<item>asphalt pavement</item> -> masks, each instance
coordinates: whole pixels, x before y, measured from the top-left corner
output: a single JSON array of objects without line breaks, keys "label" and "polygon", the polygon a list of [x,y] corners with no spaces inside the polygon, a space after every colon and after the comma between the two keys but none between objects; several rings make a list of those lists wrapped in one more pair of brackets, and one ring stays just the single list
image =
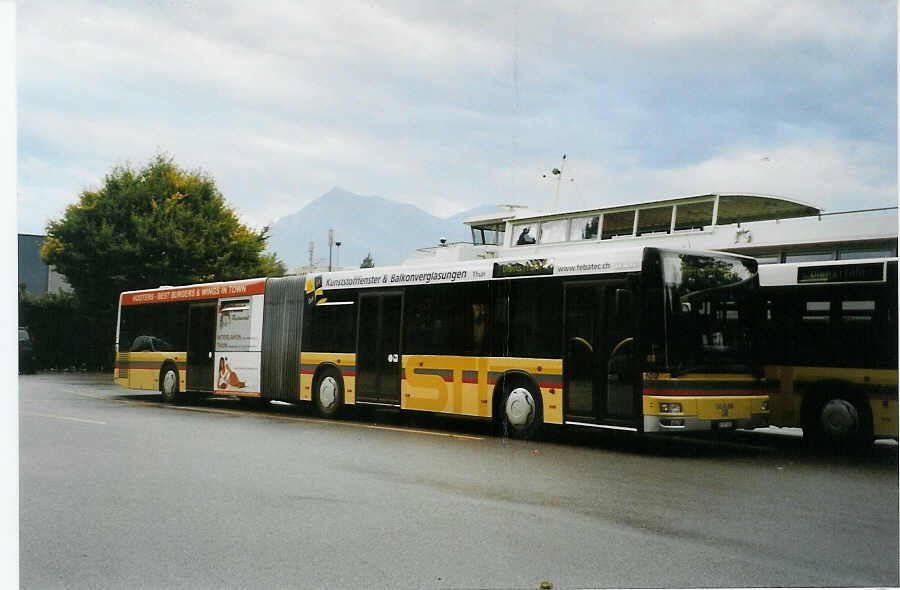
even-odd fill
[{"label": "asphalt pavement", "polygon": [[321,420],[306,406],[276,405],[254,411],[227,397],[178,406],[162,404],[157,396],[113,386],[111,375],[43,374],[19,377],[20,501],[20,587],[25,588],[537,588],[545,581],[556,587],[633,587],[898,586],[898,453],[896,444],[879,445],[864,459],[816,456],[807,452],[797,438],[773,432],[739,433],[724,440],[711,438],[647,439],[588,431],[552,430],[538,443],[496,437],[487,423],[362,410],[340,420]]}]

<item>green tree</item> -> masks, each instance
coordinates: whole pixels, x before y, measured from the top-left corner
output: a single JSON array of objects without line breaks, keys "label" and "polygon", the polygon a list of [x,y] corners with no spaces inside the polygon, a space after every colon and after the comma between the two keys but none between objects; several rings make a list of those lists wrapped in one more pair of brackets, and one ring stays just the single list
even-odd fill
[{"label": "green tree", "polygon": [[187,171],[175,165],[170,157],[159,154],[137,171],[126,165],[116,167],[105,177],[101,189],[82,191],[78,203],[67,207],[64,217],[47,225],[48,240],[42,251],[43,259],[65,275],[83,307],[100,312],[114,308],[121,291],[172,285],[239,279],[257,276],[277,276],[285,273],[285,267],[275,255],[264,253],[269,227],[256,232],[240,222],[209,175],[201,171]]},{"label": "green tree", "polygon": [[371,268],[375,267],[370,250],[362,261],[360,268]]},{"label": "green tree", "polygon": [[24,293],[18,298],[19,324],[28,328],[32,338],[37,368],[44,369],[84,368],[91,370],[109,370],[112,366],[112,346],[114,331],[115,317],[113,313],[107,313],[103,316],[90,313],[82,308],[74,295],[67,293],[49,293],[38,297]]}]

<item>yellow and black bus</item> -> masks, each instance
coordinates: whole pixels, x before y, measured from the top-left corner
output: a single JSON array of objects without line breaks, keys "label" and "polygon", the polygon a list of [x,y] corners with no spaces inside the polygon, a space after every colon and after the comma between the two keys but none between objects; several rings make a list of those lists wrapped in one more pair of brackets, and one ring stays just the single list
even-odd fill
[{"label": "yellow and black bus", "polygon": [[573,425],[643,432],[675,432],[756,427],[768,424],[768,394],[763,380],[758,330],[758,277],[755,259],[729,254],[640,247],[565,254],[544,258],[467,261],[431,266],[388,267],[129,292],[120,295],[116,382],[131,388],[159,389],[168,401],[190,391],[313,404],[322,416],[334,417],[350,405],[377,405],[492,420],[510,436],[534,437],[544,424]]},{"label": "yellow and black bus", "polygon": [[804,436],[811,444],[821,448],[866,449],[874,438],[898,438],[898,327],[897,258],[764,265],[759,268],[761,289],[765,303],[766,376],[773,386],[770,419],[773,425],[803,428]]}]

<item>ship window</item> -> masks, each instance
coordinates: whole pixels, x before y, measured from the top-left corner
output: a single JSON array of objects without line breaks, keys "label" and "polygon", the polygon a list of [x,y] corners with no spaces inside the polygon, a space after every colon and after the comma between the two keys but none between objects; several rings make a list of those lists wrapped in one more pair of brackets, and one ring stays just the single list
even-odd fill
[{"label": "ship window", "polygon": [[830,250],[827,251],[799,253],[788,252],[785,258],[785,262],[800,262],[823,261],[835,260],[834,253]]},{"label": "ship window", "polygon": [[599,216],[594,216],[590,217],[580,217],[572,219],[569,234],[569,241],[575,241],[593,239],[597,237],[599,221]]},{"label": "ship window", "polygon": [[561,220],[545,221],[541,225],[540,243],[553,243],[565,241],[568,229],[569,219],[559,219]]},{"label": "ship window", "polygon": [[891,248],[885,247],[880,248],[858,249],[841,249],[839,252],[839,259],[844,260],[871,258],[893,257],[896,253]]},{"label": "ship window", "polygon": [[671,227],[672,207],[668,206],[665,207],[658,207],[638,210],[638,220],[637,235],[641,235],[651,233],[668,233]]},{"label": "ship window", "polygon": [[714,202],[711,200],[705,202],[677,205],[675,216],[675,231],[701,229],[704,227],[712,224],[712,218]]},{"label": "ship window", "polygon": [[504,232],[504,223],[492,223],[484,225],[472,227],[473,241],[474,245],[498,245],[502,243]]},{"label": "ship window", "polygon": [[634,220],[635,210],[607,213],[603,217],[603,226],[601,239],[609,239],[616,236],[633,235],[634,229]]},{"label": "ship window", "polygon": [[514,245],[533,245],[536,243],[537,235],[537,230],[538,224],[534,223],[524,223],[520,224],[516,224],[513,229]]}]

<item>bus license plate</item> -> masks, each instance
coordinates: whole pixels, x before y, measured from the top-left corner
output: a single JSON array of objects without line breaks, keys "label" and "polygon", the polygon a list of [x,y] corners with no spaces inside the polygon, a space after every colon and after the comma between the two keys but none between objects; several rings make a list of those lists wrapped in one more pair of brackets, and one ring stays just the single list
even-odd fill
[{"label": "bus license plate", "polygon": [[717,428],[720,429],[733,429],[734,427],[734,422],[730,420],[724,420],[722,421],[718,421],[717,424]]}]

